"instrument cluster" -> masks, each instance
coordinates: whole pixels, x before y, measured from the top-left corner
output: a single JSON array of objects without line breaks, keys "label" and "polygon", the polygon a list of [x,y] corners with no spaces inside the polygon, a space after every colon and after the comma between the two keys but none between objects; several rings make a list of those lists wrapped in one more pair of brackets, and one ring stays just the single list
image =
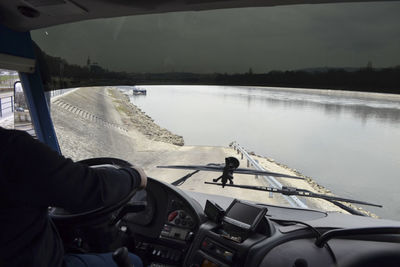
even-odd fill
[{"label": "instrument cluster", "polygon": [[162,238],[166,238],[184,241],[190,241],[193,237],[194,233],[195,221],[191,214],[180,200],[173,198],[169,207],[169,210],[162,229],[160,236]]}]

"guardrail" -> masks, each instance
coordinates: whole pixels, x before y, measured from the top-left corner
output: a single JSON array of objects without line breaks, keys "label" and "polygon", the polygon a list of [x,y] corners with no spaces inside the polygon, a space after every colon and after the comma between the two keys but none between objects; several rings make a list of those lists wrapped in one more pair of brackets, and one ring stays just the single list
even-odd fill
[{"label": "guardrail", "polygon": [[14,97],[12,96],[7,96],[5,97],[0,97],[0,118],[8,114],[9,115],[13,113],[14,111]]},{"label": "guardrail", "polygon": [[[247,165],[249,168],[251,164],[255,169],[262,171],[266,170],[255,160],[251,157],[245,149],[235,142],[232,142],[230,146],[234,148],[237,152],[238,154],[241,153],[242,157],[246,157],[247,161]],[[283,196],[288,202],[292,207],[307,208],[309,207],[298,198],[299,197],[293,196],[287,196],[283,195]],[[281,189],[282,188],[282,184],[273,177],[271,176],[262,176],[263,179],[273,187]],[[272,193],[271,192],[270,197],[272,197]]]},{"label": "guardrail", "polygon": [[75,88],[67,88],[65,89],[61,89],[50,91],[50,98],[54,98],[55,97],[60,96],[69,92],[72,92],[70,91],[77,89]]}]

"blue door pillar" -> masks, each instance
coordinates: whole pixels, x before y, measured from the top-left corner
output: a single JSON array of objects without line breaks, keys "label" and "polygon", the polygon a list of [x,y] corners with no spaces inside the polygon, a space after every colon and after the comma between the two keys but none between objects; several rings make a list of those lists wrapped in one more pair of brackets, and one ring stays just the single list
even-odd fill
[{"label": "blue door pillar", "polygon": [[[43,86],[39,70],[36,65],[35,71],[32,73],[28,73],[19,71],[20,77],[24,90],[28,104],[31,113],[31,117],[38,139],[60,153],[60,149],[51,118],[49,108],[47,104]],[[20,32],[14,31],[0,24],[0,53],[3,54],[33,59],[35,58],[32,40],[29,32]]]}]

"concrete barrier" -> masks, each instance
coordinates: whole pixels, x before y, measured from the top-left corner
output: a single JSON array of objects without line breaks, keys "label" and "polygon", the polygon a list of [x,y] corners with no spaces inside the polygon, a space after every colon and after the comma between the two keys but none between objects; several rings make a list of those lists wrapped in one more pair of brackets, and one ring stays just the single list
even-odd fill
[{"label": "concrete barrier", "polygon": [[[255,169],[259,170],[264,171],[264,168],[255,160],[251,157],[245,149],[235,142],[233,142],[229,145],[232,147],[236,150],[238,154],[241,154],[243,159],[243,155],[247,160],[247,167],[250,167],[251,164]],[[295,196],[287,196],[283,195],[283,196],[288,202],[292,207],[307,208],[308,208],[308,206]],[[266,181],[267,182],[274,187],[277,188],[281,189],[282,188],[282,184],[273,177],[271,176],[262,176]],[[272,197],[272,193],[270,193],[270,197]]]}]

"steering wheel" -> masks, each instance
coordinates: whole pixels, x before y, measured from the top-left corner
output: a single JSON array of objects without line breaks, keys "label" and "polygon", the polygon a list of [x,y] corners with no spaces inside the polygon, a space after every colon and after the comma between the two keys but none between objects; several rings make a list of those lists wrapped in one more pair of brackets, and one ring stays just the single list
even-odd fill
[{"label": "steering wheel", "polygon": [[[135,188],[125,197],[119,201],[108,206],[101,207],[96,209],[83,212],[79,213],[71,213],[61,208],[55,207],[50,207],[48,212],[51,219],[57,223],[55,224],[79,224],[92,223],[95,221],[99,221],[110,220],[110,215],[119,210],[126,204],[127,204],[136,192],[138,190]],[[94,168],[99,167],[104,167],[106,164],[110,167],[118,168],[125,167],[132,167],[132,164],[124,160],[116,158],[102,157],[104,158],[94,158],[82,160],[77,162]]]}]

